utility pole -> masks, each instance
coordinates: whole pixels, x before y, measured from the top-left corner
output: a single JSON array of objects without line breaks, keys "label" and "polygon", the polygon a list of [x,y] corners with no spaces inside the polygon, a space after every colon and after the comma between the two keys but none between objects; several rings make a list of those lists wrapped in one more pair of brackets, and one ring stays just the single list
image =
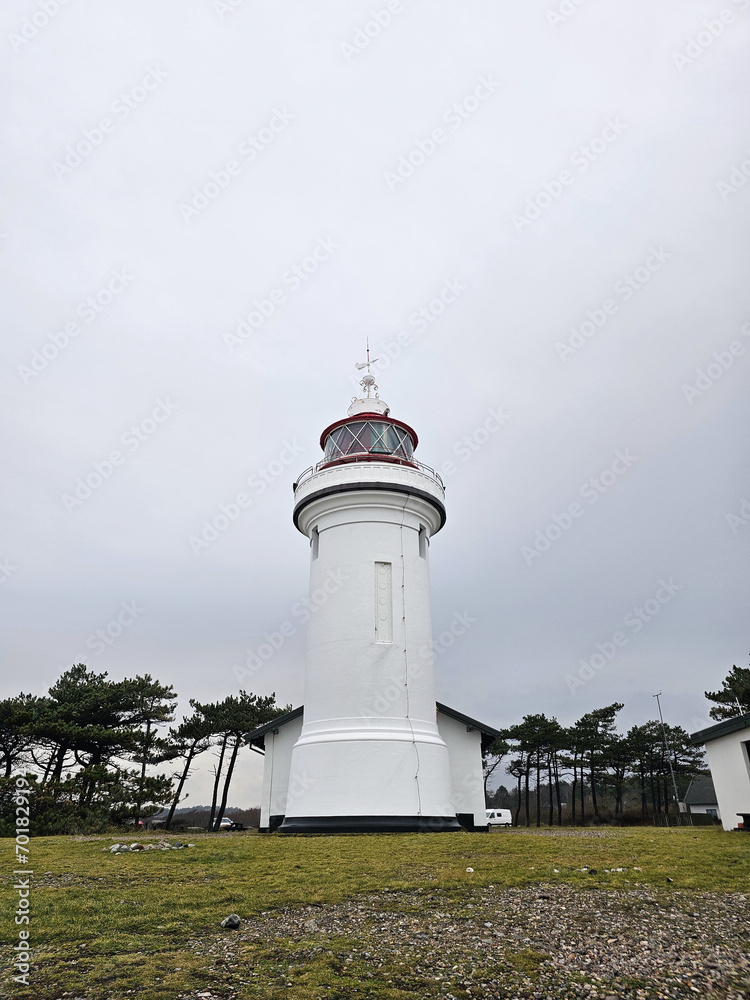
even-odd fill
[{"label": "utility pole", "polygon": [[671,748],[668,741],[660,703],[660,698],[662,691],[652,696],[656,698],[660,717],[664,743],[670,770],[674,792],[675,800],[675,804],[677,812],[678,824],[680,824],[679,802],[676,781],[671,758]]}]

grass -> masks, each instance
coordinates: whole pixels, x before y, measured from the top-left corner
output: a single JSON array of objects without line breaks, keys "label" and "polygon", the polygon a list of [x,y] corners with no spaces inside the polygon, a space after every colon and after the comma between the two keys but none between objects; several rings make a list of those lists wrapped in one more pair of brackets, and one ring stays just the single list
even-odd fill
[{"label": "grass", "polygon": [[[343,964],[338,957],[352,942],[329,942],[326,949],[297,960],[292,946],[258,949],[244,974],[198,952],[190,942],[218,943],[228,935],[218,924],[231,911],[245,918],[280,907],[334,903],[386,888],[394,892],[390,908],[416,913],[415,903],[400,899],[397,892],[428,888],[459,916],[477,888],[564,884],[586,888],[633,888],[638,885],[657,890],[744,891],[750,886],[750,839],[711,828],[496,831],[490,834],[459,834],[308,837],[261,836],[256,834],[193,835],[193,849],[114,855],[101,851],[117,838],[46,837],[31,840],[33,973],[30,990],[14,985],[9,972],[11,944],[2,945],[5,972],[0,983],[0,997],[56,1000],[64,993],[93,1000],[123,1000],[140,992],[145,1000],[173,1000],[179,992],[232,987],[238,995],[299,998],[350,997],[366,972]],[[13,840],[2,840],[1,844],[2,941],[14,943]],[[384,968],[363,995],[393,999],[409,995],[400,987],[398,968]],[[511,962],[531,973],[540,958],[533,952],[516,952]],[[587,866],[597,874],[577,870]]]}]

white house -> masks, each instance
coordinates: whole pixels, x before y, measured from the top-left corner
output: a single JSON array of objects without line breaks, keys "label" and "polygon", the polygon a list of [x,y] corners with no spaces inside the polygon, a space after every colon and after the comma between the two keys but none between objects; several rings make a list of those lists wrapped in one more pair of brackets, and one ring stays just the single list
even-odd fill
[{"label": "white house", "polygon": [[680,812],[690,815],[705,815],[710,816],[714,819],[720,819],[720,813],[712,778],[703,776],[692,780],[689,785],[682,800],[679,804]]},{"label": "white house", "polygon": [[433,672],[434,654],[430,607],[429,544],[445,523],[445,489],[439,474],[413,457],[419,440],[412,427],[391,416],[368,369],[362,381],[363,397],[353,399],[346,415],[321,432],[322,461],[301,474],[294,485],[293,523],[310,542],[310,616],[307,626],[304,706],[247,735],[248,743],[265,754],[261,828],[289,833],[373,831],[447,831],[486,826],[481,750],[499,735],[495,730],[436,702]]},{"label": "white house", "polygon": [[750,712],[719,723],[691,735],[693,745],[705,745],[708,760],[722,823],[725,830],[741,828],[750,829]]}]

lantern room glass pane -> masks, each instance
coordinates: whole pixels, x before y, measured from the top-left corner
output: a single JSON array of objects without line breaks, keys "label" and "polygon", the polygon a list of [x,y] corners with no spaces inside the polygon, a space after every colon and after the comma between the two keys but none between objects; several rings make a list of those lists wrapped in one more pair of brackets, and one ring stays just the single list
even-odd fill
[{"label": "lantern room glass pane", "polygon": [[328,439],[327,448],[331,448],[331,458],[338,458],[349,453],[354,443],[355,439],[352,431],[349,426],[344,426],[335,430]]},{"label": "lantern room glass pane", "polygon": [[347,457],[371,455],[386,455],[408,461],[412,459],[413,451],[411,438],[407,432],[390,423],[378,421],[352,421],[332,431],[326,440],[324,461],[331,462]]},{"label": "lantern room glass pane", "polygon": [[374,453],[383,453],[390,454],[394,451],[392,443],[389,439],[388,431],[391,425],[378,423],[370,423],[371,433],[371,440],[370,451]]}]

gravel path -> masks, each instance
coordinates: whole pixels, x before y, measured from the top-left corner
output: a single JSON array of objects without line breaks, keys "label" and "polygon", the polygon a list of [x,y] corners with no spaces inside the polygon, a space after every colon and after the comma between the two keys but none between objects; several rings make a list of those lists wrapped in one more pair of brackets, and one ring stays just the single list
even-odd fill
[{"label": "gravel path", "polygon": [[[417,997],[547,1000],[551,998],[680,998],[702,996],[740,1000],[750,997],[750,896],[734,893],[579,890],[561,885],[518,889],[477,888],[454,898],[429,889],[406,892],[385,891],[340,904],[270,911],[252,920],[243,920],[239,931],[225,932],[209,946],[205,940],[192,942],[193,950],[219,961],[227,971],[239,970],[251,997],[253,976],[267,976],[268,966],[260,974],[239,955],[243,944],[260,946],[267,955],[276,944],[284,948],[276,985],[289,985],[314,957],[328,952],[362,978],[356,996],[367,997],[367,981],[382,988],[384,982]],[[231,997],[237,993],[202,991],[201,996]]]}]

